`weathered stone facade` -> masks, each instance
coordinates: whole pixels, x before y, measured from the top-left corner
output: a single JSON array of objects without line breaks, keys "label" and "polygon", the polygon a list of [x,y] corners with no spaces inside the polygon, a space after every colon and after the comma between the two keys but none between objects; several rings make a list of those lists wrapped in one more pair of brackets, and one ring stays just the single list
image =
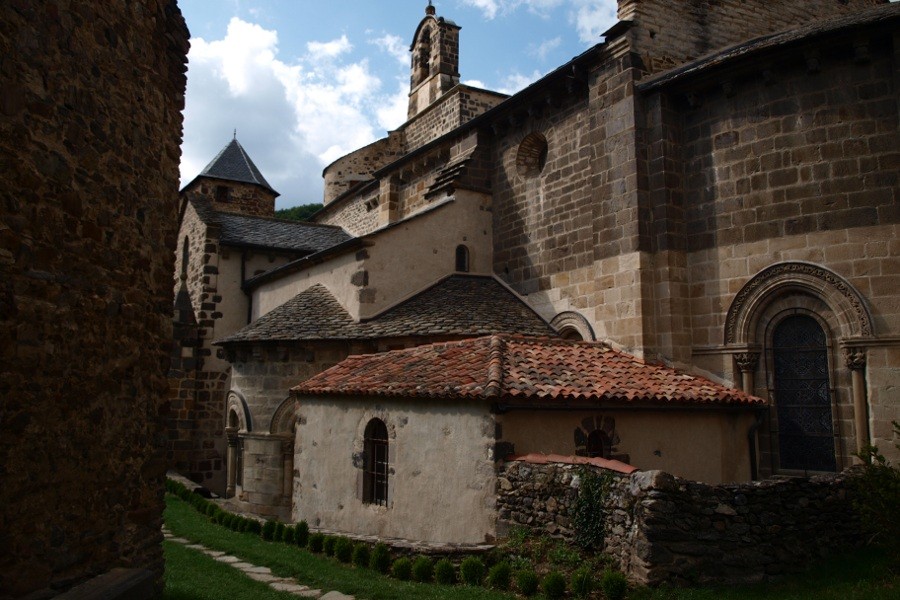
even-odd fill
[{"label": "weathered stone facade", "polygon": [[117,567],[150,569],[161,584],[163,565],[161,525],[163,484],[162,430],[172,309],[171,273],[178,214],[177,192],[188,33],[175,1],[141,0],[127,3],[50,1],[38,3],[12,0],[0,6],[0,231],[0,415],[5,428],[0,445],[0,547],[0,597],[18,597],[40,590],[59,591]]},{"label": "weathered stone facade", "polygon": [[583,470],[610,479],[603,505],[605,520],[604,548],[633,580],[651,584],[663,583],[714,584],[755,582],[800,569],[813,560],[842,549],[852,548],[861,543],[860,526],[852,509],[848,474],[714,486],[684,480],[658,470],[622,475],[585,465],[505,463],[498,474],[498,513],[502,528],[521,526],[572,541],[574,537],[573,514]]}]

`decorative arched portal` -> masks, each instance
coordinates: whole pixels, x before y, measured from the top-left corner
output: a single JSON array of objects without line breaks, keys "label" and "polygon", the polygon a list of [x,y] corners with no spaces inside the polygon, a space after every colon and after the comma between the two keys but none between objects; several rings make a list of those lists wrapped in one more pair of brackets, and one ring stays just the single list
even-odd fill
[{"label": "decorative arched portal", "polygon": [[238,486],[242,485],[243,477],[243,449],[240,435],[251,431],[252,427],[249,408],[243,396],[237,392],[230,391],[226,400],[226,424],[225,431],[227,444],[226,463],[226,497],[234,497]]},{"label": "decorative arched portal", "polygon": [[279,406],[273,415],[270,425],[269,433],[274,437],[281,438],[282,478],[282,495],[286,502],[290,505],[293,492],[294,451],[296,425],[296,400],[289,395]]},{"label": "decorative arched portal", "polygon": [[[786,262],[768,267],[749,280],[734,298],[726,317],[724,343],[734,350],[734,358],[742,377],[742,386],[747,393],[768,394],[772,407],[768,426],[760,435],[761,447],[768,447],[771,471],[833,471],[848,463],[853,452],[867,444],[869,439],[864,374],[864,350],[858,343],[873,336],[872,319],[863,297],[851,284],[835,273],[818,265],[802,262]],[[846,369],[837,368],[836,350],[841,346],[845,349]],[[852,404],[854,419],[843,424],[841,408]],[[856,444],[844,443],[852,427]],[[759,374],[765,374],[765,387],[757,386]]]}]

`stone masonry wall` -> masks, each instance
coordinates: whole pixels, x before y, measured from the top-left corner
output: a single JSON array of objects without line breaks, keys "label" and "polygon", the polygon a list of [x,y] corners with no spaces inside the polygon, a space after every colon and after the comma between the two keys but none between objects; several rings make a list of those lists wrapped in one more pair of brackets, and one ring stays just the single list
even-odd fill
[{"label": "stone masonry wall", "polygon": [[620,20],[634,20],[637,26],[630,33],[635,51],[640,55],[651,72],[659,71],[725,47],[769,33],[790,29],[809,22],[834,16],[851,14],[867,7],[887,3],[887,0],[695,0],[676,2],[665,0],[619,0],[618,16]]},{"label": "stone masonry wall", "polygon": [[0,365],[0,417],[4,431],[0,441],[0,598],[59,591],[116,567],[148,567],[161,581],[163,562],[161,530],[165,465],[161,455],[161,424],[172,330],[172,255],[176,248],[178,168],[189,32],[174,0],[135,0],[128,2],[10,0],[0,4]]},{"label": "stone masonry wall", "polygon": [[[711,486],[681,479],[660,471],[645,471],[626,476],[613,473],[604,508],[606,515],[605,552],[617,559],[623,571],[635,581],[656,585],[663,583],[722,584],[760,581],[782,573],[799,570],[810,560],[860,544],[859,525],[853,514],[848,474]],[[498,514],[502,527],[523,526],[572,541],[574,535],[572,518],[583,466],[556,464],[541,465],[513,462],[503,465],[498,475]],[[595,474],[611,473],[589,466]]]},{"label": "stone masonry wall", "polygon": [[[276,195],[266,189],[254,184],[206,178],[202,177],[184,191],[184,197],[210,199],[212,210],[249,215],[267,217],[274,217]],[[221,197],[216,190],[220,188],[225,188],[228,193]]]}]

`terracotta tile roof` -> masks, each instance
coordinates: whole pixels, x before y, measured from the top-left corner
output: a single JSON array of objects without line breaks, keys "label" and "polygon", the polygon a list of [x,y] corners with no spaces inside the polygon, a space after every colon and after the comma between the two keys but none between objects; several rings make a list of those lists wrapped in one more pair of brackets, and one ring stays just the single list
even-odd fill
[{"label": "terracotta tile roof", "polygon": [[222,344],[256,342],[337,339],[368,339],[413,336],[432,336],[439,335],[472,337],[498,333],[523,333],[531,335],[554,335],[553,329],[528,306],[491,276],[453,275],[373,318],[359,322],[355,321],[323,285],[313,286],[234,334],[218,342]]},{"label": "terracotta tile roof", "polygon": [[637,468],[617,460],[607,459],[600,457],[567,456],[555,454],[530,453],[523,455],[511,455],[506,457],[505,460],[510,462],[515,461],[524,462],[530,464],[547,464],[551,463],[568,464],[587,464],[618,472],[625,474],[629,474],[638,470]]},{"label": "terracotta tile roof", "polygon": [[628,354],[614,350],[602,344],[510,335],[496,335],[487,337],[429,345],[378,354],[350,356],[342,362],[293,388],[298,395],[350,395],[493,400],[499,402],[523,402],[561,403],[591,401],[745,405],[765,404],[763,400],[699,377],[682,374],[670,368],[648,364]]}]

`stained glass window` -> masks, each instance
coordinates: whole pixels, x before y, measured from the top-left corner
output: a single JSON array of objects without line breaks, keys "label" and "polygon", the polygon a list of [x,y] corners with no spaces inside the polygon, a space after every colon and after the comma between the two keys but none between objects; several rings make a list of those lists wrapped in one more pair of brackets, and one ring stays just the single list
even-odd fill
[{"label": "stained glass window", "polygon": [[778,424],[778,437],[780,464],[781,469],[811,471],[836,471],[826,338],[823,329],[814,318],[803,315],[796,315],[787,318],[776,327],[773,337],[774,399]]}]

